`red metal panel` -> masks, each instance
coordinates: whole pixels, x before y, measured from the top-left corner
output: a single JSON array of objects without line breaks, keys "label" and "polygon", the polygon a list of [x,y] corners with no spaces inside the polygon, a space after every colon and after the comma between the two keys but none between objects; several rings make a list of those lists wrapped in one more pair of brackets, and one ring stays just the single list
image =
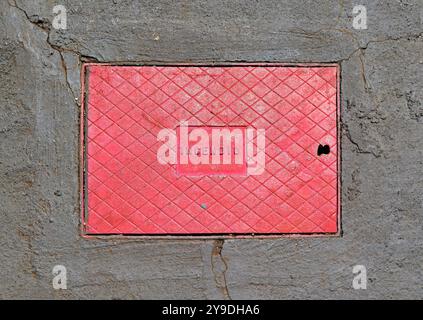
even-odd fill
[{"label": "red metal panel", "polygon": [[[130,66],[86,65],[87,93],[85,97],[85,123],[84,230],[88,234],[188,235],[231,234],[309,234],[338,233],[339,220],[338,179],[337,107],[338,70],[336,65],[291,67],[279,65],[177,66]],[[245,152],[248,127],[257,135],[258,129],[265,129],[265,163],[261,171],[249,171],[251,164],[244,161],[238,164],[181,164],[180,127],[186,121],[188,133],[197,127],[210,135],[214,128],[240,129],[243,145],[230,151],[233,161],[236,152]],[[164,128],[173,132],[178,142],[176,162],[164,163],[158,160],[161,147],[167,142],[159,137]],[[215,151],[210,143],[189,153],[210,158]],[[318,154],[318,145],[329,145],[329,153]],[[257,139],[252,144],[259,153]],[[222,158],[226,151],[221,147],[219,153]]]}]

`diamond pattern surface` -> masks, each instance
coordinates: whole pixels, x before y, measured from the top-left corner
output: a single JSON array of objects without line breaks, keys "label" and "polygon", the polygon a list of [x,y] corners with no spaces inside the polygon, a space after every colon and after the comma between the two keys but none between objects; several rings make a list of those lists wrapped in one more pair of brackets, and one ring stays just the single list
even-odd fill
[{"label": "diamond pattern surface", "polygon": [[[338,226],[337,69],[333,66],[310,67],[260,66],[236,66],[214,67],[190,66],[126,66],[88,65],[87,69],[86,122],[86,173],[84,185],[86,192],[85,232],[89,234],[235,234],[336,233]],[[196,126],[229,126],[266,128],[266,169],[261,175],[241,176],[177,176],[175,165],[163,165],[158,162],[156,154],[162,142],[157,140],[157,133],[164,128],[176,128],[183,119]],[[318,156],[317,151],[319,144],[330,146],[330,153]]]}]

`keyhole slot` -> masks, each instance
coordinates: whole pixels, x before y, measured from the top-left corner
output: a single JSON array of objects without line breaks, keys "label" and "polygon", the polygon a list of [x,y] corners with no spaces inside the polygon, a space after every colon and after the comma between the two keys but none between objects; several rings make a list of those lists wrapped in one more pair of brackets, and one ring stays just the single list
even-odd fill
[{"label": "keyhole slot", "polygon": [[330,152],[330,146],[328,145],[323,145],[319,144],[317,151],[317,155],[320,156],[323,154],[329,154]]}]

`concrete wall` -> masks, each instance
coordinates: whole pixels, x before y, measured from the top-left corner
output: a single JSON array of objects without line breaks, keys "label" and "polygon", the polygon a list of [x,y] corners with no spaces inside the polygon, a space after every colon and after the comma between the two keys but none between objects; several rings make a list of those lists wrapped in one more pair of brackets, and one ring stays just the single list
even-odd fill
[{"label": "concrete wall", "polygon": [[[228,1],[209,0],[181,1],[105,1],[28,1],[0,0],[0,254],[0,298],[192,298],[273,299],[296,298],[423,298],[423,197],[423,122],[422,91],[423,65],[422,16],[423,4],[421,0],[358,1],[367,6],[368,30],[356,30],[352,27],[353,7],[357,1],[290,1],[286,0]],[[202,62],[221,61],[340,62],[341,68],[343,237],[339,238],[203,241],[83,240],[79,234],[79,196],[78,173],[80,89],[79,76],[81,61],[119,62],[186,61]],[[54,290],[52,286],[52,267],[58,264],[66,266],[68,273],[68,290]],[[369,280],[367,290],[354,290],[352,267],[358,264],[366,265]],[[54,16],[52,9],[57,3],[67,7],[67,30],[56,30],[51,26]]]}]

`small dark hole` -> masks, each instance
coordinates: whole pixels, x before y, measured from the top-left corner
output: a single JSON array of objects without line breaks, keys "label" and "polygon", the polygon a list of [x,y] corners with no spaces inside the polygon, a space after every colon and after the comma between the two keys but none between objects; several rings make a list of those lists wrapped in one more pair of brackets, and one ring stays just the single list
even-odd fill
[{"label": "small dark hole", "polygon": [[328,154],[330,153],[330,149],[329,145],[323,145],[319,144],[317,152],[318,157],[319,156],[323,154]]}]

